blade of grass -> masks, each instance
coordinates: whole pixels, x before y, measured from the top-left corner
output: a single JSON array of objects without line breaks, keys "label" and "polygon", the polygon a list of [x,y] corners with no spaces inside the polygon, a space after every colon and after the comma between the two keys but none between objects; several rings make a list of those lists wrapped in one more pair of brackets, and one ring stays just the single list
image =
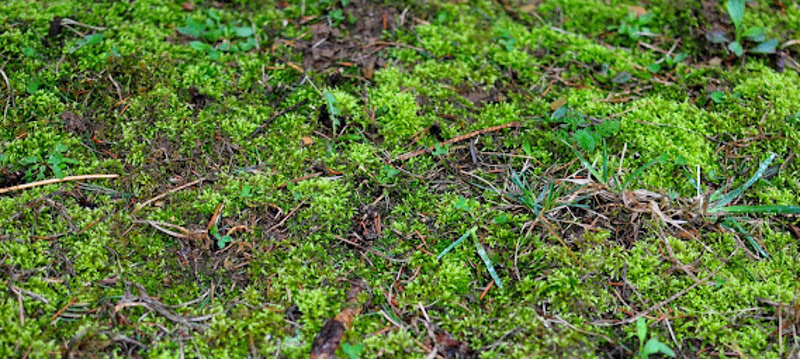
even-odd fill
[{"label": "blade of grass", "polygon": [[483,261],[490,275],[500,289],[504,289],[502,283],[488,255],[483,247],[474,231],[471,231],[475,246],[477,250],[479,255]]},{"label": "blade of grass", "polygon": [[641,166],[631,173],[622,185],[622,190],[623,190],[634,180],[643,172],[648,168],[661,161],[661,157],[654,159],[647,163]]},{"label": "blade of grass", "polygon": [[574,147],[567,142],[562,139],[561,142],[568,146],[576,156],[582,164],[596,179],[602,183],[606,183],[603,177]]},{"label": "blade of grass", "polygon": [[771,205],[760,205],[752,206],[743,205],[739,206],[728,206],[721,209],[723,212],[742,214],[753,213],[766,214],[764,213],[773,214],[800,214],[800,206]]},{"label": "blade of grass", "polygon": [[760,165],[758,169],[754,175],[746,182],[740,187],[730,192],[721,198],[722,199],[715,203],[709,212],[716,212],[724,209],[721,208],[737,198],[746,190],[762,177],[764,173],[767,169],[776,156],[774,153],[770,153],[770,156],[764,161]]},{"label": "blade of grass", "polygon": [[467,238],[468,237],[473,234],[474,234],[477,229],[477,226],[473,226],[473,227],[452,243],[443,251],[437,256],[437,260],[441,259],[442,257],[448,253]]},{"label": "blade of grass", "polygon": [[722,223],[727,227],[736,231],[737,231],[746,237],[751,246],[764,258],[770,258],[769,254],[761,247],[758,243],[741,225],[737,220],[732,218],[728,218]]}]

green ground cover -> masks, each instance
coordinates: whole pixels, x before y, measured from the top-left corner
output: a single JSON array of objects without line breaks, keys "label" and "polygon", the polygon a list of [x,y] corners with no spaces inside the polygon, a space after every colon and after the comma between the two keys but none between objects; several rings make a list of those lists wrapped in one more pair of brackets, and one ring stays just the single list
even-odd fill
[{"label": "green ground cover", "polygon": [[[800,356],[798,282],[800,271],[800,161],[800,67],[795,59],[800,40],[800,5],[791,0],[725,1],[652,0],[643,2],[609,0],[457,1],[349,0],[176,2],[166,1],[8,0],[0,4],[0,187],[13,189],[0,195],[0,357],[105,356],[166,357],[306,357],[326,344],[342,358],[417,357],[792,357]],[[119,175],[109,179],[81,179],[15,189],[37,181],[95,174]],[[342,324],[343,332],[329,331],[330,323]]]}]

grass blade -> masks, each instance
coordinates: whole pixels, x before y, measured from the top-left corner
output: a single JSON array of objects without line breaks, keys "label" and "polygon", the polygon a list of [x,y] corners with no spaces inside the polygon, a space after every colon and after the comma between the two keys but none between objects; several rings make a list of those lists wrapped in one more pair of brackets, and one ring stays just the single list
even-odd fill
[{"label": "grass blade", "polygon": [[774,153],[771,153],[769,157],[764,161],[760,165],[758,169],[754,175],[745,183],[740,187],[732,191],[727,194],[719,201],[714,204],[713,208],[708,211],[710,212],[714,212],[722,210],[722,207],[733,201],[741,195],[751,186],[762,177],[764,173],[767,169],[776,156]]},{"label": "grass blade", "polygon": [[622,185],[621,190],[623,190],[644,171],[655,164],[661,161],[661,157],[654,159],[647,163],[641,166],[631,173]]},{"label": "grass blade", "polygon": [[722,208],[722,211],[730,213],[745,214],[749,213],[768,214],[800,214],[800,206],[772,205],[758,205],[752,206],[742,205],[740,206],[730,206]]},{"label": "grass blade", "polygon": [[471,231],[474,241],[474,243],[479,255],[483,261],[488,270],[490,275],[493,279],[500,289],[504,289],[502,283],[488,255],[476,236],[474,231]]},{"label": "grass blade", "polygon": [[605,184],[605,181],[603,177],[574,147],[567,142],[562,139],[561,142],[568,146],[576,156],[585,168],[600,182]]},{"label": "grass blade", "polygon": [[443,251],[437,256],[437,260],[441,259],[442,257],[448,253],[467,238],[468,237],[474,234],[477,229],[477,226],[473,226],[473,227],[452,243]]},{"label": "grass blade", "polygon": [[756,252],[764,258],[770,258],[769,254],[762,248],[759,244],[741,225],[737,220],[731,218],[727,219],[723,222],[723,225],[740,233],[745,236],[750,244]]}]

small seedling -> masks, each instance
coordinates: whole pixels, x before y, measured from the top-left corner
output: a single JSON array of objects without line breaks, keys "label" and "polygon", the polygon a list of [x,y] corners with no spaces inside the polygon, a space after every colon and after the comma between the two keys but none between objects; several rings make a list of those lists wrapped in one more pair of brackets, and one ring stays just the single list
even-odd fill
[{"label": "small seedling", "polygon": [[638,16],[633,12],[629,12],[626,18],[618,25],[612,25],[607,28],[610,30],[616,30],[617,33],[626,37],[631,40],[637,41],[643,37],[647,37],[656,36],[657,34],[650,31],[648,26],[654,17],[654,13],[646,13]]},{"label": "small seedling", "polygon": [[675,352],[665,344],[659,341],[656,337],[651,337],[645,344],[645,340],[647,337],[647,325],[645,320],[643,317],[639,317],[636,322],[637,330],[637,336],[640,342],[639,351],[636,358],[641,359],[648,359],[650,355],[659,354],[673,358],[676,356]]},{"label": "small seedling", "polygon": [[62,156],[67,150],[67,146],[63,144],[57,144],[44,158],[40,155],[24,157],[20,163],[21,166],[28,167],[24,177],[29,180],[44,180],[50,171],[51,173],[59,179],[65,177],[65,171],[68,170],[68,165],[76,165],[80,163],[76,160]]},{"label": "small seedling", "polygon": [[209,11],[208,16],[204,22],[198,21],[191,17],[187,17],[185,25],[177,27],[177,31],[184,35],[197,39],[197,40],[189,42],[189,46],[196,50],[203,52],[212,60],[216,60],[220,57],[222,52],[229,52],[233,53],[246,52],[254,48],[256,44],[255,33],[252,26],[240,26],[232,24],[225,24],[221,22],[221,16],[213,9]]},{"label": "small seedling", "polygon": [[324,96],[325,101],[328,108],[327,109],[332,121],[332,129],[334,134],[337,133],[338,126],[341,124],[337,116],[341,116],[341,112],[337,105],[338,103],[334,95],[329,91],[325,91]]},{"label": "small seedling", "polygon": [[69,49],[68,51],[70,54],[73,53],[79,49],[86,47],[95,45],[99,43],[103,40],[103,33],[95,33],[93,34],[87,35],[77,41],[75,46]]},{"label": "small seedling", "polygon": [[777,39],[767,39],[765,29],[761,27],[746,27],[743,23],[746,6],[746,0],[728,0],[727,7],[728,13],[735,27],[735,39],[731,41],[721,32],[715,32],[709,35],[709,40],[714,43],[721,44],[727,43],[727,49],[738,57],[744,56],[744,44],[750,43],[755,46],[750,47],[746,52],[757,54],[771,54],[775,53],[779,42]]},{"label": "small seedling", "polygon": [[687,54],[682,52],[673,57],[669,55],[665,55],[665,57],[658,61],[648,66],[648,70],[653,73],[657,73],[663,69],[672,69],[687,58]]},{"label": "small seedling", "polygon": [[217,245],[219,249],[223,248],[234,239],[231,236],[227,235],[220,235],[219,231],[216,225],[215,225],[211,227],[210,232],[213,238],[217,239]]},{"label": "small seedling", "polygon": [[342,343],[341,348],[342,352],[346,354],[349,359],[359,359],[363,351],[363,344],[356,344],[352,345],[347,343]]}]

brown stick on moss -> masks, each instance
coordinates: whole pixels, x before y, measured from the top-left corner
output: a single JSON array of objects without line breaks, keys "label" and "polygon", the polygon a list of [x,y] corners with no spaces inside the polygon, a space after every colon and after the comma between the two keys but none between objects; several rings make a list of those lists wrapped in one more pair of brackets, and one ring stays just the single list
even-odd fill
[{"label": "brown stick on moss", "polygon": [[42,186],[52,184],[73,181],[77,181],[93,179],[112,179],[120,177],[116,174],[95,174],[91,175],[85,175],[69,176],[62,178],[51,179],[20,185],[8,187],[0,189],[0,194]]},{"label": "brown stick on moss", "polygon": [[[495,126],[479,130],[444,141],[439,143],[438,146],[444,146],[459,142],[484,134],[501,130],[506,128],[515,127],[520,127],[520,122],[515,122],[507,123],[507,124]],[[397,158],[396,161],[404,161],[417,156],[435,151],[436,146],[426,148],[405,154]]]}]

